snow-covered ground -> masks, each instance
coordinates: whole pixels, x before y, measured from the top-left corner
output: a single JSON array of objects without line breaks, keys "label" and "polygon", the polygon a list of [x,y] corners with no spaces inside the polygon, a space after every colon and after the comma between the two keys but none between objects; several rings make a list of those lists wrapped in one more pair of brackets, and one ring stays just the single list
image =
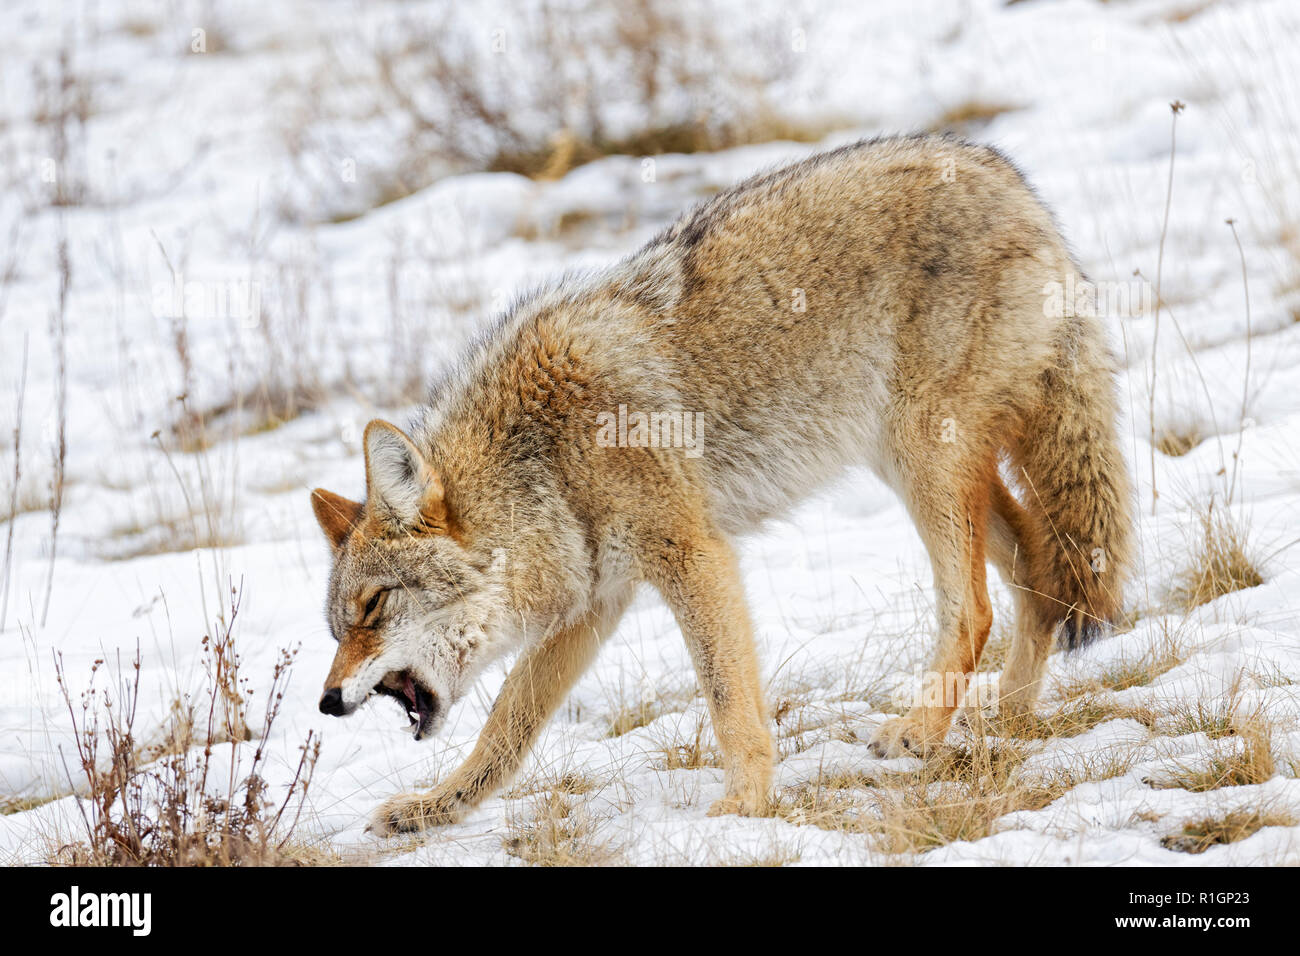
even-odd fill
[{"label": "snow-covered ground", "polygon": [[[356,106],[366,92],[342,73],[375,25],[411,3],[66,3],[59,18],[37,0],[6,5],[0,37],[0,396],[0,513],[9,516],[20,393],[22,401],[17,518],[0,526],[0,549],[11,534],[0,658],[0,859],[33,863],[79,833],[68,714],[53,671],[59,653],[75,698],[97,660],[143,659],[138,729],[160,726],[172,701],[205,686],[201,641],[236,586],[241,673],[263,694],[280,648],[302,647],[268,748],[272,789],[287,785],[308,730],[324,739],[298,838],[350,859],[389,863],[517,863],[548,789],[560,788],[596,857],[635,863],[1300,864],[1300,131],[1300,9],[1292,2],[954,0],[720,4],[716,19],[788,36],[796,68],[771,94],[772,107],[793,124],[837,129],[822,143],[768,142],[719,152],[656,156],[652,181],[640,156],[608,156],[550,182],[500,172],[456,175],[370,210],[365,186],[404,140],[401,124]],[[706,818],[722,787],[722,769],[690,752],[714,747],[685,649],[668,612],[645,592],[542,737],[518,784],[456,825],[410,840],[380,841],[362,831],[367,813],[384,797],[438,780],[470,749],[506,667],[499,665],[455,711],[439,741],[413,743],[397,708],[379,700],[345,722],[320,716],[315,704],[334,649],[322,615],[329,554],[307,503],[312,486],[361,496],[360,430],[371,417],[404,418],[399,379],[428,375],[520,288],[562,269],[609,263],[637,246],[689,204],[754,171],[860,136],[929,128],[969,115],[971,137],[998,145],[1015,159],[1053,209],[1086,271],[1107,290],[1162,288],[1153,431],[1202,439],[1187,455],[1154,454],[1158,508],[1152,513],[1152,311],[1105,317],[1125,362],[1126,432],[1141,508],[1142,568],[1131,589],[1136,626],[1070,658],[1054,656],[1043,714],[1095,678],[1094,699],[1116,711],[1079,734],[1020,742],[1018,773],[1070,779],[1045,805],[1012,806],[981,829],[898,852],[852,813],[873,814],[921,762],[873,760],[865,743],[931,653],[929,562],[899,502],[872,476],[860,473],[742,545],[744,570],[781,742],[776,779],[784,811],[771,819]],[[1186,612],[1167,593],[1200,546],[1199,521],[1213,500],[1239,523],[1265,582]],[[1257,783],[1200,790],[1161,785],[1252,743],[1179,717],[1233,709],[1241,727],[1268,722],[1273,769]],[[1164,846],[1186,822],[1261,809],[1283,824],[1195,855]],[[86,108],[63,123],[64,150],[48,113],[62,49]],[[56,539],[48,503],[60,428],[60,364],[66,369],[66,470]],[[247,408],[212,417],[212,441],[179,441],[180,395],[189,411],[210,411],[243,394]],[[797,802],[839,774],[856,776],[835,798],[857,808],[834,822]],[[516,19],[503,1],[467,13],[485,38]],[[1174,101],[1182,102],[1166,227]],[[273,421],[252,412],[267,395],[285,396]],[[69,280],[61,313],[60,244],[66,243]],[[999,584],[995,647],[1010,598]]]}]

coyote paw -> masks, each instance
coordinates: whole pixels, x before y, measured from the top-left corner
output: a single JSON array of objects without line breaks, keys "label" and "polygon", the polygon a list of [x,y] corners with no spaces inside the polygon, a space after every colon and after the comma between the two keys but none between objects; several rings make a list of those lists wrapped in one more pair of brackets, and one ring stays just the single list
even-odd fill
[{"label": "coyote paw", "polygon": [[751,797],[747,798],[733,795],[728,795],[714,802],[707,811],[707,815],[711,817],[727,815],[736,815],[748,817],[765,816],[770,808],[767,799]]},{"label": "coyote paw", "polygon": [[401,794],[384,801],[373,815],[367,831],[383,837],[406,832],[418,832],[425,829],[455,823],[462,817],[466,808],[454,794],[435,791],[421,794]]},{"label": "coyote paw", "polygon": [[927,748],[927,743],[921,723],[909,717],[889,719],[875,731],[869,743],[872,753],[877,757],[890,759],[908,756],[924,756]]}]

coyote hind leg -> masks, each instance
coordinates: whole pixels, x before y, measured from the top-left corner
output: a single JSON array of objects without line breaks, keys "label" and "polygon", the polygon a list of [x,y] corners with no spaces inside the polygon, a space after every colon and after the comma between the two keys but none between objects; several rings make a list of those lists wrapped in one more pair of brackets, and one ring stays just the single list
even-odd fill
[{"label": "coyote hind leg", "polygon": [[1015,619],[1010,650],[999,684],[998,716],[1001,720],[1015,722],[1027,718],[1038,698],[1043,676],[1061,614],[1050,597],[1037,592],[1030,583],[1034,557],[1030,549],[1040,537],[1035,531],[1036,515],[1017,501],[1000,479],[995,478],[992,491],[992,515],[990,520],[989,555],[1004,581],[1013,590]]}]

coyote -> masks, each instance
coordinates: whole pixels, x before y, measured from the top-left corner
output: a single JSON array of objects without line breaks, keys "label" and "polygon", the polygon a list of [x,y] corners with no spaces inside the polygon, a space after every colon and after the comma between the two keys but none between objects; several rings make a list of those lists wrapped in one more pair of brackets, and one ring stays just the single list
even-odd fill
[{"label": "coyote", "polygon": [[[1032,708],[1053,642],[1078,647],[1116,618],[1131,547],[1130,481],[1117,439],[1114,360],[1094,311],[1046,307],[1062,286],[1089,288],[1048,213],[1013,166],[994,150],[943,136],[862,141],[750,179],[699,205],[622,262],[593,275],[566,277],[519,300],[451,369],[406,431],[376,420],[364,430],[365,502],[316,489],[311,504],[333,550],[326,615],[338,646],[319,709],[342,717],[377,693],[404,705],[420,740],[431,736],[487,663],[519,651],[469,759],[429,793],[397,795],[380,806],[371,828],[384,834],[452,822],[509,781],[551,714],[615,628],[637,585],[647,582],[668,602],[687,644],[725,760],[724,794],[708,812],[761,815],[767,808],[774,747],[733,540],[792,507],[849,466],[867,464],[901,496],[931,557],[938,618],[934,673],[967,676],[975,670],[992,621],[985,562],[992,562],[1015,592],[1015,634],[999,687],[999,716],[1023,719]],[[883,723],[869,744],[877,757],[922,754],[945,738],[957,701],[944,700]],[[693,427],[693,454],[643,427],[648,413]]]}]

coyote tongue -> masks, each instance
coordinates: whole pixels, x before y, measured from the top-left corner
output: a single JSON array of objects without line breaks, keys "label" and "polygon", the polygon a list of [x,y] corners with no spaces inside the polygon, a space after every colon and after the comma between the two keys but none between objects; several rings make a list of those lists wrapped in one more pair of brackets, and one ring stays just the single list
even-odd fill
[{"label": "coyote tongue", "polygon": [[415,740],[421,740],[428,733],[434,721],[438,707],[436,697],[415,681],[413,676],[408,673],[405,677],[402,690],[409,703],[408,714],[415,729]]},{"label": "coyote tongue", "polygon": [[405,678],[403,690],[411,705],[411,708],[418,711],[418,697],[412,676],[408,673]]}]

